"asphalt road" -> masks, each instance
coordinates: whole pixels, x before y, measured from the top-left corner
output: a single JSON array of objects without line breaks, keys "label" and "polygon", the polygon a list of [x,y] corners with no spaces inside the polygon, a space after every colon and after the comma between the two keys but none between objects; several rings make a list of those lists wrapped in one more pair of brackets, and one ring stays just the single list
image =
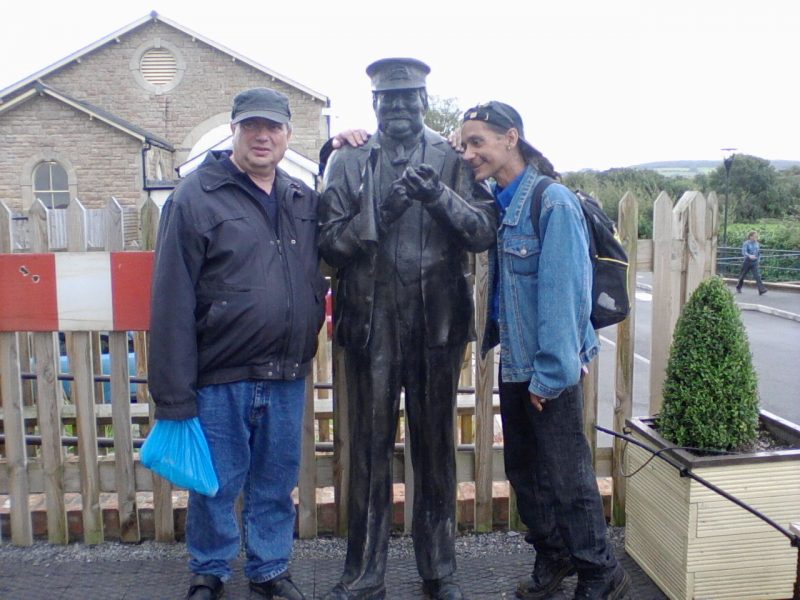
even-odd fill
[{"label": "asphalt road", "polygon": [[[742,294],[735,296],[742,310],[742,316],[749,339],[753,360],[759,379],[759,391],[762,408],[796,423],[800,423],[800,322],[763,311],[783,311],[800,315],[800,292],[771,289],[765,296],[759,296],[754,288],[745,287]],[[636,293],[636,313],[634,379],[634,416],[649,415],[649,380],[650,336],[652,313],[652,295],[640,286]],[[598,424],[612,428],[614,384],[613,362],[615,358],[616,326],[600,330],[601,339]],[[611,446],[611,437],[601,434],[598,439],[599,446]],[[640,284],[649,285],[651,274],[640,274],[637,279]]]}]

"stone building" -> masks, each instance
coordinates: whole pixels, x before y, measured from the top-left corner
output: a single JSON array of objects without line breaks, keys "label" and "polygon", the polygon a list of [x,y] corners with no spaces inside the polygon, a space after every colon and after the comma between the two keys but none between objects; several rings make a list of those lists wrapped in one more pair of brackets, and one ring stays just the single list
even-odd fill
[{"label": "stone building", "polygon": [[327,97],[153,12],[59,61],[0,91],[0,138],[4,143],[0,161],[0,198],[12,211],[25,212],[38,197],[49,207],[62,207],[76,197],[88,208],[102,208],[112,196],[124,207],[141,206],[150,196],[159,204],[176,184],[179,168],[229,134],[231,100],[238,91],[253,87],[271,87],[288,95],[293,114],[292,146],[281,166],[292,174],[303,177],[313,185],[319,148],[329,136]]}]

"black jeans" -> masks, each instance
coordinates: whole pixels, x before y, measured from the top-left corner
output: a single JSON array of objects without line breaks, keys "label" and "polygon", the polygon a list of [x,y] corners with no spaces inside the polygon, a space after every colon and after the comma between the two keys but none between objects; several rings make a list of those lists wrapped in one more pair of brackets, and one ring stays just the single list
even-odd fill
[{"label": "black jeans", "polygon": [[504,383],[500,382],[500,401],[504,438],[504,453],[506,474],[517,495],[520,517],[529,529],[528,540],[532,542],[537,552],[552,556],[569,554],[578,570],[588,575],[614,567],[617,561],[607,542],[605,517],[592,463],[591,452],[583,431],[582,384],[565,389],[557,398],[545,402],[543,412],[536,411],[530,402],[527,382]]},{"label": "black jeans", "polygon": [[762,292],[766,290],[761,278],[758,260],[754,260],[749,258],[745,258],[742,267],[737,286],[737,290],[741,290],[745,278],[750,271],[753,273],[759,292]]}]

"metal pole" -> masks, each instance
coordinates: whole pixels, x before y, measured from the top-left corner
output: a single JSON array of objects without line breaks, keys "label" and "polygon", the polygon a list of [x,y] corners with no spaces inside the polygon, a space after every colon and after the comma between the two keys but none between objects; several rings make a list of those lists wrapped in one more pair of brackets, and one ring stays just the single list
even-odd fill
[{"label": "metal pole", "polygon": [[724,209],[723,224],[723,247],[727,247],[727,229],[728,213],[729,191],[729,169],[726,163],[725,197]]},{"label": "metal pole", "polygon": [[731,167],[735,156],[734,152],[737,148],[723,148],[722,151],[726,153],[731,153],[723,158],[723,163],[726,175],[725,180],[725,197],[723,223],[723,247],[727,247],[727,227],[728,215],[729,193],[729,183]]}]

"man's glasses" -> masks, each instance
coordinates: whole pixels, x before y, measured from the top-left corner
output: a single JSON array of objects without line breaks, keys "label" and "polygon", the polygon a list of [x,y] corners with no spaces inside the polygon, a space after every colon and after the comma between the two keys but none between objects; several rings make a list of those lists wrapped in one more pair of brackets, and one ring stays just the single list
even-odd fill
[{"label": "man's glasses", "polygon": [[258,119],[246,119],[239,123],[240,127],[245,131],[249,133],[254,133],[264,129],[269,131],[280,130],[283,128],[283,124],[271,121]]}]

